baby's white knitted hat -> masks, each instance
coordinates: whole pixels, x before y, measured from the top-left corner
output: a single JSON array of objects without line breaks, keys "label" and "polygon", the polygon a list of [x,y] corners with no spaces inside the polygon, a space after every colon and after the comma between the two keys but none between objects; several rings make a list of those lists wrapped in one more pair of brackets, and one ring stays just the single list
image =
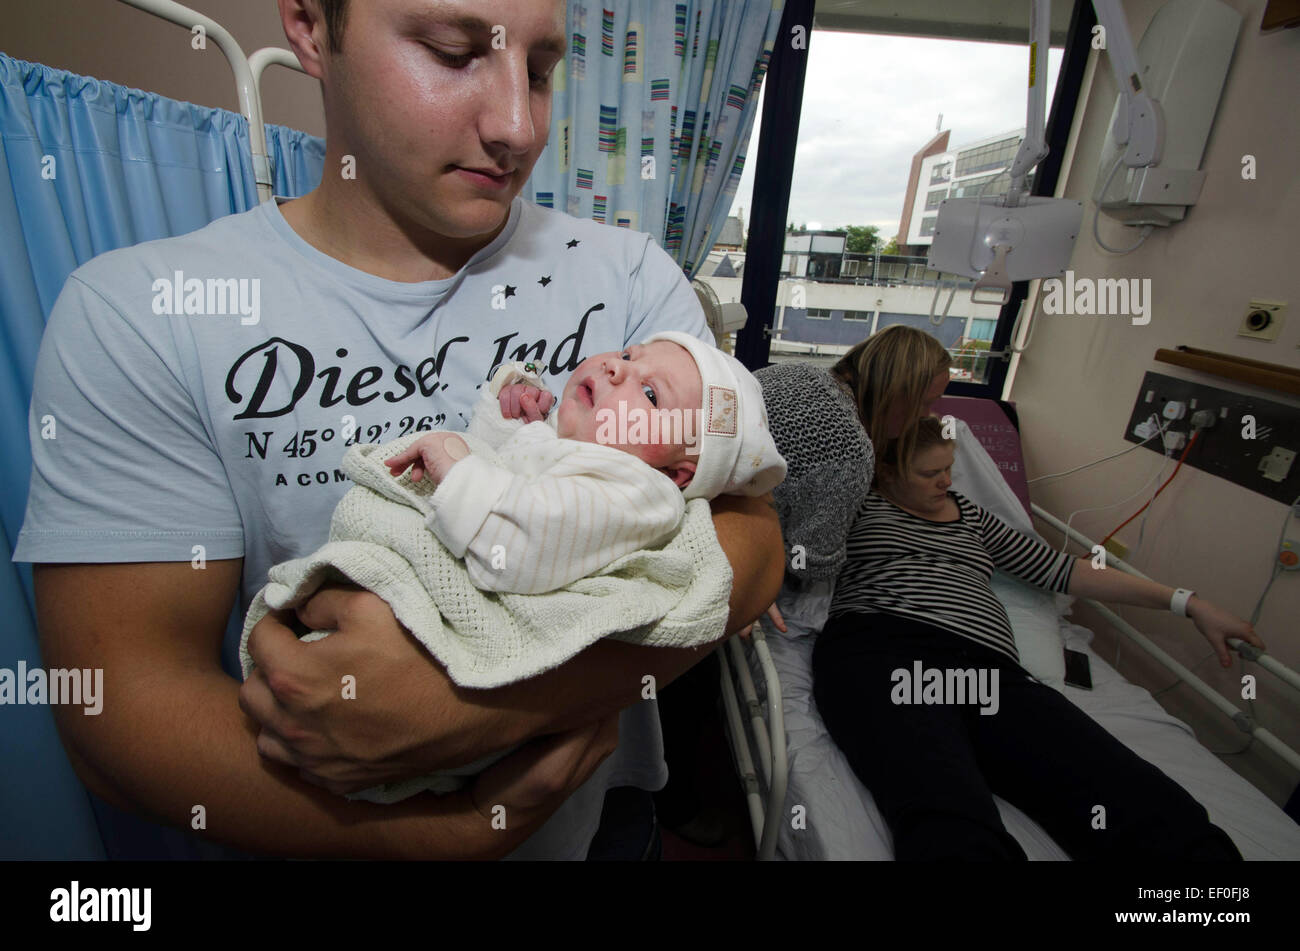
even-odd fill
[{"label": "baby's white knitted hat", "polygon": [[695,458],[697,467],[691,482],[683,491],[684,497],[710,499],[720,494],[756,496],[769,492],[785,478],[787,467],[769,430],[762,390],[753,375],[734,357],[689,334],[678,332],[662,332],[647,338],[643,344],[664,340],[679,344],[691,354],[701,375],[703,398],[697,436],[699,452]]}]

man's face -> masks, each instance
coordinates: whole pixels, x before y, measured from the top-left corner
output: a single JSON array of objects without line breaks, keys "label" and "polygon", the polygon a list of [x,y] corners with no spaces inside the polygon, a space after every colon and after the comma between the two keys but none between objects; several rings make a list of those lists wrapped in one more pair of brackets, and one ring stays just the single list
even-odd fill
[{"label": "man's face", "polygon": [[356,175],[394,219],[455,240],[488,234],[500,225],[545,146],[549,128],[553,69],[562,62],[565,39],[564,4],[555,0],[351,0],[339,51],[326,56],[324,80],[331,150],[355,156]]}]

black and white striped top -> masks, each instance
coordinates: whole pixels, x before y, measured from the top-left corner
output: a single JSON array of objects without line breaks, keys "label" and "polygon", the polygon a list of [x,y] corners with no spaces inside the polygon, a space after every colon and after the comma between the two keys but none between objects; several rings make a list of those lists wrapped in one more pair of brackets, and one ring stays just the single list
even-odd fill
[{"label": "black and white striped top", "polygon": [[837,579],[829,617],[852,612],[895,614],[926,622],[969,638],[1019,661],[1008,616],[989,585],[994,566],[1037,587],[1066,594],[1074,558],[1022,533],[956,491],[949,492],[958,506],[961,518],[948,523],[927,520],[905,511],[873,490],[860,507],[847,540],[848,559]]}]

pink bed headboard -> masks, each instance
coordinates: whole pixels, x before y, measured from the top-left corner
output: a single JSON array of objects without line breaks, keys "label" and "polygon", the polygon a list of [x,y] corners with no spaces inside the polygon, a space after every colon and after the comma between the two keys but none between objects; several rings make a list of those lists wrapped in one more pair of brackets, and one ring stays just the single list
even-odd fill
[{"label": "pink bed headboard", "polygon": [[940,416],[950,414],[964,421],[997,465],[1008,485],[1019,499],[1027,514],[1032,514],[1019,433],[1002,408],[992,399],[952,396],[943,396],[932,405],[932,412]]}]

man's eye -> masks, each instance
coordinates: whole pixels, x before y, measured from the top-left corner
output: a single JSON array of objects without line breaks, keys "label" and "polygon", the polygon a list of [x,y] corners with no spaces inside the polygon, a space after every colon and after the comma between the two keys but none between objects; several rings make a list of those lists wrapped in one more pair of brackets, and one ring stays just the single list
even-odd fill
[{"label": "man's eye", "polygon": [[459,68],[468,65],[473,57],[473,53],[454,54],[446,52],[435,47],[430,47],[430,49],[437,58],[444,64],[452,68]]},{"label": "man's eye", "polygon": [[657,398],[653,387],[647,384],[643,384],[642,389],[652,406],[657,406]]}]

